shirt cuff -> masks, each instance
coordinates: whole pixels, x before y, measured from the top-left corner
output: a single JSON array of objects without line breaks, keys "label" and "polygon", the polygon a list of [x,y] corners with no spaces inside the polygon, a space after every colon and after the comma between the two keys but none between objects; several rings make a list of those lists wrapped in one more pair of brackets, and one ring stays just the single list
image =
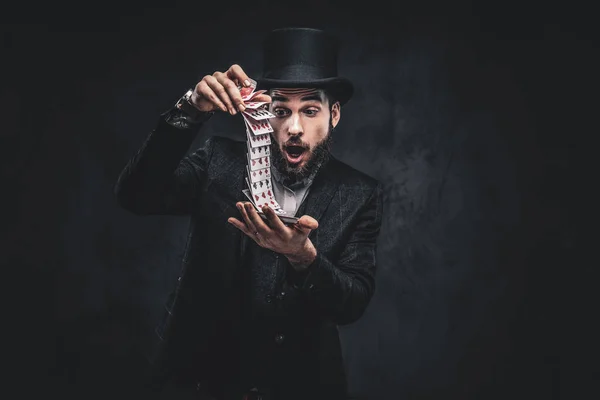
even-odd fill
[{"label": "shirt cuff", "polygon": [[165,120],[168,124],[177,128],[184,129],[199,129],[202,124],[209,120],[215,112],[198,112],[198,117],[194,119],[183,111],[176,107],[174,107],[161,114]]}]

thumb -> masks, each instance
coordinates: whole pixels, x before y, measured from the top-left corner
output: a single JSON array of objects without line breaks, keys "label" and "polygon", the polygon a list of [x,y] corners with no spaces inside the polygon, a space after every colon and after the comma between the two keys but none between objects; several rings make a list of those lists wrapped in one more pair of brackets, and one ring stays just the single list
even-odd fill
[{"label": "thumb", "polygon": [[262,94],[257,96],[252,99],[252,102],[263,102],[270,103],[272,102],[272,98],[268,95],[266,94]]},{"label": "thumb", "polygon": [[317,229],[319,224],[318,223],[315,219],[310,216],[306,215],[304,215],[299,219],[297,223],[298,227],[302,229],[303,230],[313,230]]}]

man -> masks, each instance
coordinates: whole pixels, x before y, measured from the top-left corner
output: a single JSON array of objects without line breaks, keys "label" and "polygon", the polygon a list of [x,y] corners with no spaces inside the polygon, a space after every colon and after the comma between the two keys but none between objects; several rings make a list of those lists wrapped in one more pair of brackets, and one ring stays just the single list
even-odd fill
[{"label": "man", "polygon": [[348,80],[337,76],[337,41],[318,29],[290,28],[271,31],[264,44],[264,72],[256,88],[269,90],[253,100],[267,102],[272,118],[272,180],[276,199],[288,214],[301,216],[296,224],[284,224],[269,206],[264,208],[264,220],[243,195],[247,144],[220,137],[208,138],[204,146],[186,157],[187,151],[203,124],[218,110],[237,116],[245,107],[239,88],[248,86],[249,78],[241,67],[233,64],[227,71],[205,76],[173,109],[161,115],[156,127],[122,172],[114,189],[121,206],[138,215],[164,214],[191,215],[187,247],[178,284],[167,306],[166,318],[157,330],[159,344],[154,363],[159,381],[181,386],[195,386],[210,399],[339,399],[348,398],[337,326],[354,322],[362,315],[373,294],[377,243],[382,217],[382,188],[376,180],[333,158],[328,151],[333,131],[341,117],[341,108],[350,98],[354,89]]}]

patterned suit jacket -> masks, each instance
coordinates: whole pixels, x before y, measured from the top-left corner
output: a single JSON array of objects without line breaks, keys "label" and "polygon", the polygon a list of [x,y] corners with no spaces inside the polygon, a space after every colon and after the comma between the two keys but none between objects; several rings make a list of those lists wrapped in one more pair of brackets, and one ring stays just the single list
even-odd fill
[{"label": "patterned suit jacket", "polygon": [[238,390],[236,376],[241,341],[247,334],[264,341],[276,382],[288,394],[281,395],[287,399],[304,396],[332,399],[346,397],[346,381],[337,326],[354,322],[363,314],[375,290],[376,250],[382,218],[382,186],[378,181],[332,157],[319,171],[297,215],[309,214],[320,224],[309,236],[317,250],[317,257],[304,274],[297,274],[283,256],[261,248],[261,263],[273,273],[267,285],[265,301],[273,304],[273,316],[265,319],[260,329],[249,332],[242,321],[240,286],[245,277],[243,268],[248,246],[258,246],[226,221],[230,217],[240,217],[235,202],[247,200],[243,194],[247,144],[222,137],[209,137],[200,149],[188,154],[199,129],[170,126],[163,115],[140,149],[122,171],[115,186],[115,193],[121,206],[138,215],[189,215],[191,219],[187,244],[178,283],[166,305],[165,318],[156,330],[157,346],[152,360],[155,367],[155,378],[177,383],[206,382],[213,392],[225,387],[231,391]]}]

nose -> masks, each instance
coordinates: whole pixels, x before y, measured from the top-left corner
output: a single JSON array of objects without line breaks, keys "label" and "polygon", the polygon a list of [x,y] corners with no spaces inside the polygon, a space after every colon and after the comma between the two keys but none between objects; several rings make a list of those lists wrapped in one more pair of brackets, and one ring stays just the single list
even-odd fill
[{"label": "nose", "polygon": [[300,122],[300,118],[299,115],[295,114],[291,116],[290,120],[290,124],[288,130],[288,134],[291,136],[302,136],[303,132],[302,126]]}]

